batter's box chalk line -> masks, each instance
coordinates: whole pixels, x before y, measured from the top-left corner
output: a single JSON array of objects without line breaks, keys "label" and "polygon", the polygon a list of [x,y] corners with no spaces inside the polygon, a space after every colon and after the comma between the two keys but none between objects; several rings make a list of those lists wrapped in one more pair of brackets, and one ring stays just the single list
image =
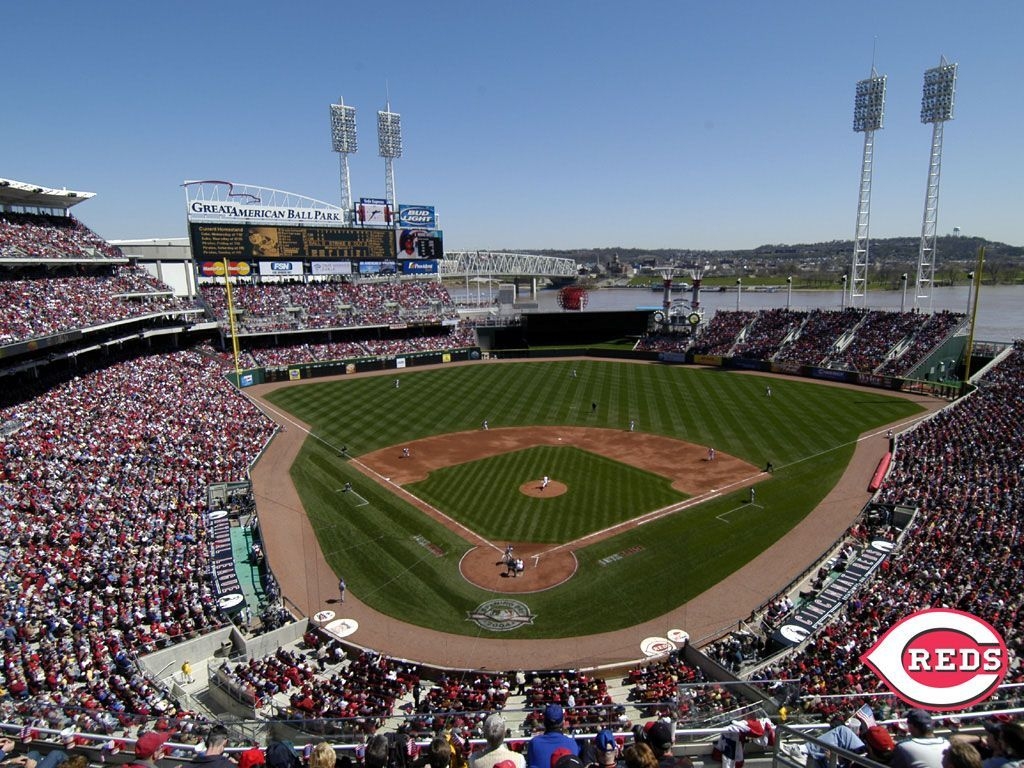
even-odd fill
[{"label": "batter's box chalk line", "polygon": [[737,511],[753,509],[765,509],[765,506],[755,503],[744,503],[739,505],[716,516],[716,518],[726,523],[732,523],[726,517]]},{"label": "batter's box chalk line", "polygon": [[360,500],[356,503],[350,499],[349,504],[354,507],[359,507],[366,506],[369,504],[368,500],[363,497],[351,488],[341,487],[343,488],[336,489],[335,493],[340,493],[344,494],[346,498],[351,498],[349,497]]}]

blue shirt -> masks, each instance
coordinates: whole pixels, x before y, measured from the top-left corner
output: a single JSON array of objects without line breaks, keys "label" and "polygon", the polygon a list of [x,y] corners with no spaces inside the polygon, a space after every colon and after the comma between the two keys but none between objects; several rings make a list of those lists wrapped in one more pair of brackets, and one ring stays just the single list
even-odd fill
[{"label": "blue shirt", "polygon": [[579,755],[579,748],[575,740],[558,731],[548,731],[532,738],[529,744],[527,763],[527,768],[551,768],[551,759],[556,750],[566,749],[573,755]]}]

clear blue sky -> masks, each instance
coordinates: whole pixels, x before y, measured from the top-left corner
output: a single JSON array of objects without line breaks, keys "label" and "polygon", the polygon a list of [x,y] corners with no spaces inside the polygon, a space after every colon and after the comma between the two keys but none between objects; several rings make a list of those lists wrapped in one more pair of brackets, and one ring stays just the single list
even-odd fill
[{"label": "clear blue sky", "polygon": [[871,236],[920,235],[932,129],[918,121],[923,73],[943,56],[960,64],[955,119],[946,124],[938,228],[1024,246],[1024,2],[706,2],[405,2],[66,2],[32,3],[21,0],[4,6],[3,119],[0,123],[0,177],[98,193],[74,212],[107,239],[185,235],[183,180],[217,178],[286,190],[331,202],[339,201],[338,158],[330,149],[328,106],[340,96],[356,109],[360,150],[350,161],[354,198],[384,196],[384,169],[376,150],[376,116],[389,90],[392,109],[403,116],[404,156],[395,163],[398,202],[436,205],[449,249],[614,247],[727,248],[853,238],[863,137],[851,130],[855,82],[869,75],[875,38],[875,67],[888,77],[885,129],[876,133]]}]

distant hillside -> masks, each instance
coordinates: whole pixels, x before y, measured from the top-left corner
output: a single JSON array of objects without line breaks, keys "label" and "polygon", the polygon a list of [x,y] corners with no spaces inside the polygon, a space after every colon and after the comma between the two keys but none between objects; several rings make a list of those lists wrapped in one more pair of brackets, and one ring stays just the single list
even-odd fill
[{"label": "distant hillside", "polygon": [[[584,264],[607,266],[616,262],[636,265],[685,267],[708,262],[717,274],[734,274],[841,273],[849,270],[853,248],[853,240],[805,244],[766,244],[747,250],[642,249],[630,247],[526,250],[543,255],[572,258]],[[986,248],[985,276],[987,281],[1014,282],[1024,277],[1024,248],[972,237],[944,236],[936,240],[936,282],[961,280],[965,272],[974,269],[979,247]],[[920,237],[871,239],[869,257],[871,268],[882,276],[917,270]]]}]

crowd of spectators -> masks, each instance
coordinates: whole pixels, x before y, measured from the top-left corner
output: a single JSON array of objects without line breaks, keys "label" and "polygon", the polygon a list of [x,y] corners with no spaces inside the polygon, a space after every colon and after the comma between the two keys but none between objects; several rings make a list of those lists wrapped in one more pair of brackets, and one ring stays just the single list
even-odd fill
[{"label": "crowd of spectators", "polygon": [[319,676],[305,681],[291,689],[289,696],[290,706],[279,713],[280,718],[297,721],[301,727],[303,720],[314,721],[317,728],[327,728],[337,733],[373,733],[380,727],[384,720],[392,715],[397,701],[408,693],[419,680],[419,669],[417,665],[400,661],[369,651],[365,651],[328,677]]},{"label": "crowd of spectators", "polygon": [[[240,282],[232,285],[232,302],[236,315],[236,323],[242,332],[260,333],[289,329],[306,329],[373,326],[412,322],[426,324],[435,324],[457,318],[458,314],[451,296],[441,282],[420,280],[357,282],[333,280],[310,282]],[[199,287],[204,300],[219,322],[227,324],[227,292],[224,284],[204,283]]]},{"label": "crowd of spectators", "polygon": [[291,689],[301,687],[304,683],[314,680],[316,673],[313,663],[293,652],[279,647],[272,655],[260,658],[255,658],[233,665],[225,660],[217,672],[223,679],[243,693],[246,700],[255,706],[261,706],[277,693],[288,693]]},{"label": "crowd of spectators", "polygon": [[207,489],[210,482],[246,480],[248,468],[272,434],[273,425],[253,405],[223,384],[218,363],[192,351],[161,356],[141,357],[56,385],[41,395],[0,410],[6,434],[0,445],[0,516],[5,532],[0,559],[0,581],[8,586],[0,599],[0,633],[4,655],[0,686],[15,700],[47,701],[125,716],[172,712],[174,705],[128,663],[130,658],[208,631],[224,623],[212,588],[204,514],[208,509]]},{"label": "crowd of spectators", "polygon": [[912,340],[903,353],[896,357],[886,361],[880,371],[882,373],[907,376],[942,342],[959,326],[966,321],[966,315],[942,310],[926,317],[926,321],[917,331]]},{"label": "crowd of spectators", "polygon": [[726,355],[735,343],[741,330],[752,322],[758,313],[747,311],[719,311],[693,342],[691,349],[695,354],[714,355]]},{"label": "crowd of spectators", "polygon": [[638,351],[652,351],[685,353],[689,348],[691,341],[690,336],[676,333],[660,332],[655,332],[643,336],[633,348]]},{"label": "crowd of spectators", "polygon": [[605,680],[577,670],[567,670],[547,673],[536,673],[525,695],[525,706],[536,708],[524,720],[524,728],[528,733],[543,725],[543,709],[546,704],[555,704],[561,706],[564,712],[564,728],[571,733],[593,732],[613,722],[616,717],[616,704],[611,697]]},{"label": "crowd of spectators", "polygon": [[917,508],[917,515],[881,572],[846,608],[845,612],[799,653],[772,666],[765,674],[798,680],[801,708],[827,715],[851,704],[847,699],[824,698],[824,694],[847,694],[853,698],[878,686],[878,679],[859,662],[859,654],[871,647],[885,630],[917,609],[944,606],[974,613],[1002,632],[1013,659],[1005,683],[1024,682],[1024,634],[1021,630],[1024,578],[1021,556],[1024,532],[1019,513],[1024,506],[1024,387],[1024,344],[1017,342],[1012,352],[982,379],[978,390],[899,436],[890,472],[880,491],[880,501]]},{"label": "crowd of spectators", "polygon": [[820,365],[830,353],[843,335],[851,331],[861,322],[868,310],[857,308],[847,308],[840,311],[819,309],[812,310],[803,325],[798,336],[779,350],[774,359],[780,361],[786,361],[810,365]]},{"label": "crowd of spectators", "polygon": [[694,722],[730,711],[737,706],[737,699],[727,687],[710,682],[701,670],[687,663],[679,653],[672,653],[665,659],[631,669],[622,683],[630,686],[628,699],[636,705],[644,716],[677,718],[682,722],[689,720]]},{"label": "crowd of spectators", "polygon": [[[255,347],[240,352],[240,364],[242,368],[267,367],[279,367],[312,363],[350,360],[369,357],[394,356],[419,352],[435,352],[473,347],[478,343],[473,327],[451,327],[443,333],[385,339],[365,339],[357,341],[313,342],[277,346]],[[232,365],[230,354],[216,351],[209,345],[210,353],[218,356],[226,366]]]},{"label": "crowd of spectators", "polygon": [[463,674],[442,672],[432,684],[427,686],[425,695],[414,703],[415,714],[412,719],[411,728],[413,732],[431,732],[447,724],[460,728],[467,727],[473,730],[477,729],[488,711],[502,711],[510,695],[512,683],[509,674],[477,672]]},{"label": "crowd of spectators", "polygon": [[6,309],[0,322],[0,345],[41,337],[56,333],[163,313],[196,309],[195,303],[187,299],[174,297],[167,286],[160,283],[139,267],[124,265],[97,267],[85,275],[50,277],[42,275],[12,279],[0,279],[0,305]]},{"label": "crowd of spectators", "polygon": [[826,362],[827,367],[867,372],[872,372],[885,362],[897,346],[909,337],[918,332],[928,319],[927,315],[915,312],[902,312],[872,311],[867,313],[863,320],[857,327],[854,337],[842,351],[830,355]]},{"label": "crowd of spectators", "polygon": [[753,323],[747,328],[742,340],[736,344],[733,350],[734,356],[760,360],[769,360],[776,354],[789,335],[799,328],[807,317],[808,312],[779,308],[759,311]]},{"label": "crowd of spectators", "polygon": [[[758,360],[786,362],[802,365],[825,365],[835,368],[868,372],[907,374],[963,321],[964,315],[944,311],[933,315],[919,313],[856,309],[799,311],[779,308],[761,310],[757,312],[718,310],[708,325],[695,336],[659,331],[643,336],[636,345],[636,350],[722,355]],[[848,334],[850,342],[839,352],[838,345]]]},{"label": "crowd of spectators", "polygon": [[56,216],[43,214],[4,212],[0,217],[0,258],[30,258],[34,259],[89,258],[103,259],[110,258],[123,258],[121,251],[101,238],[72,216]]}]

